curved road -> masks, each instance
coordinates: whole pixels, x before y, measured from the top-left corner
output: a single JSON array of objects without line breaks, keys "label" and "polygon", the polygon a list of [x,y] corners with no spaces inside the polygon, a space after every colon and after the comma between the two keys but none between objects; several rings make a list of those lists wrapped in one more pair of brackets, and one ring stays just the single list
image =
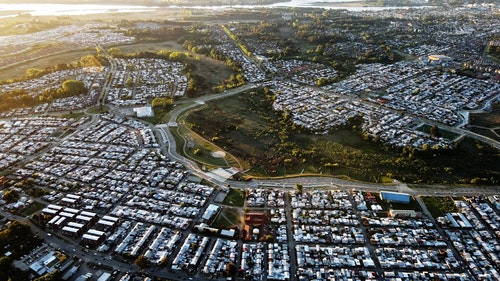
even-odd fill
[{"label": "curved road", "polygon": [[255,88],[258,86],[254,84],[247,84],[243,86],[235,89],[229,90],[223,93],[200,97],[190,101],[190,104],[182,104],[182,106],[176,106],[171,112],[171,116],[168,124],[164,124],[156,125],[157,132],[160,136],[160,146],[167,146],[166,154],[171,159],[181,163],[195,175],[208,180],[216,184],[222,185],[225,184],[211,175],[203,171],[199,168],[197,163],[186,157],[177,153],[177,144],[175,139],[169,128],[172,127],[177,127],[177,121],[180,115],[186,112],[202,105],[209,101],[223,98],[238,94]]},{"label": "curved road", "polygon": [[[252,84],[248,84],[241,87],[229,90],[223,93],[200,97],[189,101],[189,103],[180,103],[172,110],[172,114],[168,124],[161,124],[155,126],[160,137],[160,145],[167,148],[165,151],[170,159],[174,160],[183,164],[192,174],[218,185],[228,185],[239,188],[258,187],[287,188],[294,188],[298,183],[305,187],[328,188],[352,189],[372,191],[378,191],[385,190],[402,192],[417,195],[447,196],[452,195],[490,195],[498,194],[498,186],[486,186],[482,187],[472,186],[449,186],[421,185],[417,188],[410,188],[406,184],[395,181],[394,184],[386,185],[353,181],[329,177],[300,177],[277,179],[253,180],[250,182],[245,182],[230,180],[222,181],[218,178],[216,178],[210,173],[201,170],[196,162],[184,156],[177,153],[177,146],[176,141],[169,127],[176,127],[179,116],[189,110],[191,110],[204,104],[209,101],[223,98],[235,95],[258,87],[260,85]],[[466,133],[470,136],[471,132],[461,129],[457,129],[462,133]],[[487,142],[500,149],[496,143]]]}]

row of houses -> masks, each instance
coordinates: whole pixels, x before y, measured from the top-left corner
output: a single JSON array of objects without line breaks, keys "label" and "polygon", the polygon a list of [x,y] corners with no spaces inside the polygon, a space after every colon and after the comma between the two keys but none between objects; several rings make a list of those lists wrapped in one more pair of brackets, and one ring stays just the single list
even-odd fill
[{"label": "row of houses", "polygon": [[224,239],[218,238],[215,243],[211,250],[203,267],[202,272],[207,275],[214,277],[221,277],[225,276],[227,271],[226,267],[229,263],[236,264],[238,259],[238,242]]},{"label": "row of houses", "polygon": [[180,249],[177,255],[172,262],[172,269],[177,270],[182,270],[191,271],[197,269],[202,257],[202,253],[207,249],[205,249],[209,241],[209,238],[190,233],[185,240]]},{"label": "row of houses", "polygon": [[396,110],[403,110],[409,113],[429,119],[436,122],[441,122],[453,126],[460,125],[461,119],[458,113],[461,110],[474,110],[481,109],[485,104],[485,102],[497,95],[500,91],[500,85],[490,80],[481,80],[468,77],[445,73],[441,74],[435,70],[427,71],[419,76],[401,82],[388,88],[385,95],[381,98],[388,101],[383,105]]},{"label": "row of houses", "polygon": [[32,107],[13,109],[8,111],[0,112],[0,117],[5,118],[20,116],[27,116],[33,114],[42,114],[47,112],[70,111],[80,110],[88,107],[96,102],[100,94],[100,87],[104,82],[106,78],[106,68],[102,67],[84,67],[75,69],[61,70],[46,74],[40,77],[18,82],[11,83],[3,85],[4,86],[0,91],[2,93],[14,90],[23,89],[27,91],[30,96],[36,99],[45,91],[49,89],[56,89],[60,88],[65,80],[75,80],[83,82],[88,92],[82,95],[58,99]]},{"label": "row of houses", "polygon": [[161,59],[134,58],[130,59],[113,59],[117,67],[114,73],[113,78],[110,82],[111,87],[108,92],[106,98],[108,103],[117,106],[130,106],[147,104],[152,99],[158,97],[181,97],[185,95],[188,80],[186,76],[182,73],[183,65],[177,62],[171,62]]},{"label": "row of houses", "polygon": [[465,200],[456,200],[455,205],[459,208],[459,213],[450,213],[446,214],[446,219],[440,220],[446,228],[445,232],[447,236],[461,255],[470,271],[479,278],[486,280],[493,280],[499,278],[498,266],[500,266],[500,260],[497,253],[500,249],[499,237],[500,232],[490,227],[495,224],[490,220],[488,215],[484,216],[484,210],[491,210],[492,204],[496,200],[492,197],[491,199],[487,198],[476,197]]},{"label": "row of houses", "polygon": [[146,242],[150,237],[156,229],[155,225],[146,226],[146,225],[140,222],[137,222],[127,235],[116,248],[113,253],[125,255],[137,256],[141,253]]},{"label": "row of houses", "polygon": [[34,118],[14,118],[7,122],[3,122],[0,128],[0,166],[4,169],[8,168],[27,157],[36,153],[47,147],[53,134],[58,130],[71,123],[66,119],[50,117],[36,117]]},{"label": "row of houses", "polygon": [[[336,246],[320,245],[297,244],[296,249],[298,270],[297,275],[300,280],[330,280],[340,278],[353,278],[362,274],[361,271],[370,272],[369,276],[366,280],[376,280],[370,269],[375,267],[375,262],[371,259],[369,249],[365,247]],[[359,268],[366,268],[360,271]]]},{"label": "row of houses", "polygon": [[[425,143],[432,146],[437,144],[443,147],[450,147],[450,142],[443,139],[434,140],[428,135],[414,129],[418,123],[413,117],[405,116],[398,113],[402,111],[437,122],[455,126],[468,122],[457,112],[466,109],[477,109],[499,93],[499,85],[488,80],[482,80],[444,73],[440,74],[431,68],[416,62],[401,62],[391,65],[382,65],[378,64],[360,65],[356,73],[347,79],[337,83],[323,87],[324,92],[281,81],[272,81],[267,84],[280,93],[273,105],[273,109],[291,113],[294,122],[315,132],[322,133],[328,132],[332,128],[343,125],[352,116],[362,114],[365,120],[363,130],[373,137],[397,146],[412,145],[419,148]],[[373,106],[366,102],[361,103],[356,101],[366,99],[366,91],[377,91],[383,94],[376,93],[368,97],[367,101],[381,106]]]},{"label": "row of houses", "polygon": [[240,63],[243,71],[244,76],[246,81],[252,83],[263,81],[265,78],[265,73],[252,61],[246,56],[232,40],[222,29],[220,26],[212,27],[213,35],[211,39],[217,40],[219,44],[212,46],[216,49],[221,52],[225,55],[229,57],[232,61]]},{"label": "row of houses", "polygon": [[248,207],[285,207],[285,192],[282,190],[278,190],[262,188],[247,188],[246,191],[246,203]]},{"label": "row of houses", "polygon": [[348,197],[349,193],[345,191],[339,190],[320,190],[318,189],[310,192],[304,193],[295,192],[291,193],[291,205],[293,208],[308,209],[321,209],[319,210],[337,209],[344,210],[351,209],[352,205]]},{"label": "row of houses", "polygon": [[[238,257],[238,244],[235,240],[213,239],[203,235],[189,234],[184,241],[179,232],[169,227],[158,228],[158,224],[131,223],[131,217],[124,216],[122,225],[115,230],[97,230],[97,225],[80,235],[85,243],[91,245],[96,241],[106,240],[105,245],[110,248],[116,245],[115,253],[139,255],[145,253],[154,263],[166,263],[169,259],[173,262],[172,269],[192,271],[197,268],[209,276],[222,276],[226,268],[222,266],[232,262],[240,265],[241,274],[253,280],[289,280],[291,251],[295,251],[298,267],[293,269],[300,280],[327,280],[349,276],[354,279],[373,280],[378,279],[375,268],[379,268],[386,278],[396,278],[401,274],[408,276],[417,276],[419,271],[427,275],[463,277],[462,268],[460,262],[445,242],[446,237],[441,237],[431,222],[423,217],[408,218],[378,217],[379,210],[371,210],[371,205],[378,205],[377,200],[372,200],[373,194],[367,194],[357,191],[327,190],[302,192],[302,196],[312,202],[325,198],[324,202],[348,199],[351,203],[349,209],[308,209],[292,208],[292,212],[303,214],[303,219],[292,222],[292,229],[287,230],[287,224],[278,222],[286,217],[285,208],[270,208],[269,212],[271,220],[267,221],[254,213],[254,224],[268,224],[269,232],[273,237],[271,242],[246,243],[242,247],[242,257]],[[467,262],[480,258],[490,258],[490,264],[495,267],[496,251],[500,246],[493,242],[499,239],[480,227],[464,236],[470,228],[459,228],[448,233],[457,249],[462,252]],[[357,212],[364,220],[378,222],[367,225],[367,237],[359,226],[349,224],[348,219],[352,212]],[[48,205],[47,208],[69,213],[88,214],[88,212],[61,205]],[[318,218],[329,216],[339,220],[334,223],[316,223],[314,216]],[[368,242],[375,248],[373,257],[366,246]],[[291,239],[297,244],[293,250],[287,247]],[[462,209],[469,205],[468,201],[457,202]],[[179,246],[179,255],[171,256],[172,250]],[[474,201],[477,207],[482,206],[489,201]],[[367,206],[366,210],[359,210],[356,204],[363,204]],[[78,222],[66,225],[73,228],[79,228]],[[290,191],[290,197],[297,196],[297,191]],[[63,198],[84,199],[74,195]],[[104,216],[98,220],[113,220]],[[475,270],[473,274],[485,274]],[[466,245],[475,245],[470,250]],[[290,231],[293,237],[287,237]],[[495,276],[493,270],[489,276]],[[472,223],[477,221],[468,218]]]},{"label": "row of houses", "polygon": [[290,59],[292,60],[279,60],[273,61],[269,60],[265,60],[263,64],[267,71],[277,74],[285,74],[289,76],[294,81],[312,86],[316,86],[321,79],[329,80],[337,78],[338,74],[336,70],[323,64],[305,61]]}]

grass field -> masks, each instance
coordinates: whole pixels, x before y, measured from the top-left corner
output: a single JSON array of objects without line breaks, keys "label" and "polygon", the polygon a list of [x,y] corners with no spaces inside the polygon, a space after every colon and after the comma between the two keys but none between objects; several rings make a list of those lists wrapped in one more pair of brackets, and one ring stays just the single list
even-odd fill
[{"label": "grass field", "polygon": [[225,159],[226,158],[220,158],[214,157],[210,154],[222,150],[216,146],[212,143],[207,141],[184,126],[181,126],[176,130],[179,135],[183,137],[185,141],[185,148],[183,154],[194,160],[207,166],[220,167],[227,167],[229,166]]},{"label": "grass field", "polygon": [[55,65],[63,63],[66,64],[70,64],[75,62],[79,60],[80,58],[90,54],[94,54],[95,50],[84,50],[70,51],[48,56],[43,58],[21,63],[15,65],[0,69],[0,80],[6,80],[16,78],[21,78],[26,74],[26,70],[31,68],[42,69],[46,67]]},{"label": "grass field", "polygon": [[[461,135],[445,130],[440,128],[439,131],[443,138],[444,138],[452,141],[456,139]],[[429,124],[425,124],[415,129],[424,133],[430,134],[430,130],[432,126],[428,125]]]},{"label": "grass field", "polygon": [[218,228],[224,228],[236,226],[240,228],[242,223],[243,211],[239,209],[235,208],[224,207],[219,214],[212,224],[211,227]]},{"label": "grass field", "polygon": [[34,201],[34,202],[21,212],[20,211],[20,215],[25,216],[30,216],[35,213],[43,209],[46,205],[43,204],[36,201]]},{"label": "grass field", "polygon": [[245,192],[239,189],[237,189],[231,188],[227,195],[222,203],[226,205],[237,207],[243,207],[244,205],[245,196]]},{"label": "grass field", "polygon": [[472,131],[498,141],[500,141],[500,103],[497,103],[492,106],[492,111],[488,113],[474,113],[470,115],[471,122],[470,123],[470,127]]},{"label": "grass field", "polygon": [[167,124],[169,121],[171,116],[169,112],[162,109],[156,108],[154,108],[154,115],[153,117],[149,117],[139,118],[147,122],[154,124]]},{"label": "grass field", "polygon": [[470,118],[471,120],[471,125],[479,126],[487,128],[495,128],[500,127],[500,103],[495,103],[492,107],[492,111],[488,113],[475,113],[471,114]]},{"label": "grass field", "polygon": [[445,215],[445,213],[452,212],[457,212],[459,208],[455,205],[452,197],[433,197],[425,196],[421,198],[424,203],[434,218],[440,217]]},{"label": "grass field", "polygon": [[90,114],[94,114],[107,113],[109,110],[110,109],[106,106],[96,106],[91,108],[90,108],[86,111]]}]

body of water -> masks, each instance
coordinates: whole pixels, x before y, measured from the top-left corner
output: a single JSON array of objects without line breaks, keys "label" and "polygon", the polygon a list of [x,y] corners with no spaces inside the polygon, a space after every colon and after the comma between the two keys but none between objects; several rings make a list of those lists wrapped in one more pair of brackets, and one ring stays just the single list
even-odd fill
[{"label": "body of water", "polygon": [[90,4],[89,4],[0,4],[0,13],[1,17],[11,17],[19,15],[21,13],[25,13],[34,16],[52,16],[75,15],[102,14],[105,13],[138,12],[153,11],[159,9],[159,7],[151,6],[121,5]]},{"label": "body of water", "polygon": [[[118,13],[129,12],[127,13],[153,11],[170,8],[213,9],[244,8],[286,7],[304,7],[317,8],[336,9],[359,10],[372,10],[395,9],[403,9],[411,7],[354,7],[348,6],[344,7],[338,3],[349,2],[359,2],[362,0],[293,0],[291,1],[259,6],[254,5],[242,6],[206,6],[186,7],[180,6],[168,7],[150,6],[128,5],[85,4],[0,4],[0,18],[11,17],[17,16],[21,13],[29,14],[33,16],[53,16],[76,15],[101,14],[106,13]],[[331,6],[333,3],[336,3],[340,5]]]}]

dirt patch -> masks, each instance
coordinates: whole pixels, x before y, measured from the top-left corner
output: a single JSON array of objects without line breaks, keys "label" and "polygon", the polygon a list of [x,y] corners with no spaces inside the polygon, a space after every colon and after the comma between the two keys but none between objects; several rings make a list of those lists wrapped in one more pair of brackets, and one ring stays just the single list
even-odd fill
[{"label": "dirt patch", "polygon": [[226,155],[227,154],[223,151],[215,151],[217,152],[212,152],[211,155],[212,157],[217,158],[224,158]]}]

